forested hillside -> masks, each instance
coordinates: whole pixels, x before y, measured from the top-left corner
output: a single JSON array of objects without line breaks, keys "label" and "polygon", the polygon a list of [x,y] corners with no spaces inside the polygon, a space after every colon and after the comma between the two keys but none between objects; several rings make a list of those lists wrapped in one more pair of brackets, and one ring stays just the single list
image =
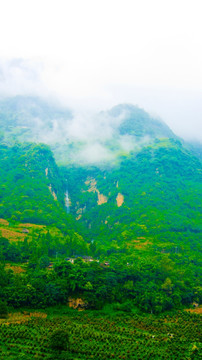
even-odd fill
[{"label": "forested hillside", "polygon": [[116,168],[101,170],[97,168],[88,169],[75,167],[70,167],[63,170],[69,180],[68,186],[71,200],[71,211],[79,222],[84,224],[92,238],[98,238],[100,242],[105,243],[113,240],[119,245],[124,246],[139,237],[146,239],[151,236],[165,242],[168,238],[170,243],[183,241],[183,237],[188,238],[194,243],[195,239],[199,237],[201,227],[201,166],[200,161],[184,148],[180,142],[176,140],[163,139],[156,140],[154,144],[146,147],[138,153],[131,153],[120,158],[120,165]]},{"label": "forested hillside", "polygon": [[[72,137],[68,127],[73,118],[70,112],[47,106],[33,98],[24,99],[18,98],[11,101],[0,102],[1,120],[0,172],[0,216],[1,220],[0,233],[1,280],[2,284],[0,296],[10,306],[47,306],[66,303],[69,297],[81,298],[87,308],[100,309],[110,302],[119,311],[131,311],[134,307],[146,312],[157,313],[201,302],[200,273],[201,205],[201,162],[172,132],[162,121],[155,119],[139,108],[129,105],[120,105],[107,112],[100,113],[97,119],[100,133],[99,142],[94,133],[93,144],[86,137],[81,141]],[[41,139],[42,132],[47,144],[28,142]],[[107,125],[108,119],[111,125],[101,132],[101,127]],[[64,142],[58,142],[64,131]],[[59,123],[62,127],[57,131]],[[95,157],[91,157],[93,149]],[[105,131],[109,137],[104,136]]]},{"label": "forested hillside", "polygon": [[1,171],[0,186],[0,192],[1,200],[0,213],[1,217],[9,218],[25,222],[48,224],[55,223],[55,219],[61,217],[61,222],[66,220],[65,199],[65,193],[66,189],[58,168],[54,160],[51,152],[47,146],[42,144],[38,145],[34,144],[21,144],[17,143],[13,147],[1,146],[0,151],[0,167]]}]

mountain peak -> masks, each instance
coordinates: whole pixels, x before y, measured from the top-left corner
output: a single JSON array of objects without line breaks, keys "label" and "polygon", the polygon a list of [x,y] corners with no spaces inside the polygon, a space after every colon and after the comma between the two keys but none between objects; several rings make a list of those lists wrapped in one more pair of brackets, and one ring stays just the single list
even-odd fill
[{"label": "mountain peak", "polygon": [[138,107],[131,104],[119,104],[111,109],[109,112],[110,115],[114,117],[123,116],[123,120],[119,127],[119,131],[120,135],[131,135],[137,138],[148,136],[152,138],[162,138],[160,137],[176,138],[175,134],[171,130],[161,119],[152,117],[151,115],[144,110]]}]

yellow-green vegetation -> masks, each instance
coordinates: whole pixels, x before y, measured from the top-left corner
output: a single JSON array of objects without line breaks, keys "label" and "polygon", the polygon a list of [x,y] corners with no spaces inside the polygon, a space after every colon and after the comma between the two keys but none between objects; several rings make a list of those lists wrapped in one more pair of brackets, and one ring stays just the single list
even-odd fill
[{"label": "yellow-green vegetation", "polygon": [[[49,226],[36,224],[26,223],[21,223],[14,221],[10,222],[4,219],[0,219],[0,234],[11,242],[20,240],[24,241],[26,237],[28,242],[30,242],[35,238],[42,236],[40,235],[45,235],[49,232],[51,236],[55,236],[59,239],[63,238],[63,234],[62,234],[61,230],[54,226]],[[12,236],[10,235],[13,234]]]},{"label": "yellow-green vegetation", "polygon": [[9,264],[10,262],[15,266],[26,263],[35,268],[40,261],[40,259],[47,258],[43,266],[41,263],[41,267],[47,267],[51,261],[61,257],[70,256],[74,254],[85,255],[89,253],[89,244],[85,242],[82,236],[72,229],[67,229],[63,232],[56,226],[50,226],[27,223],[21,223],[14,221],[8,221],[4,219],[0,219],[0,260]]}]

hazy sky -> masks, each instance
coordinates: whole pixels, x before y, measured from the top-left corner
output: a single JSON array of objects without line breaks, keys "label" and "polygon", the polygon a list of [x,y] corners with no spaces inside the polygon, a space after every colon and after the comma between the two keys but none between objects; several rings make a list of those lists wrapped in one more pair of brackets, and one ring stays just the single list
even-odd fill
[{"label": "hazy sky", "polygon": [[202,12],[202,0],[57,0],[7,0],[1,1],[0,14],[0,93],[9,95],[33,93],[58,97],[64,103],[71,106],[97,110],[104,110],[117,104],[126,102],[136,104],[148,111],[159,116],[179,135],[186,137],[202,140],[202,46],[201,42],[202,28],[201,16]]}]

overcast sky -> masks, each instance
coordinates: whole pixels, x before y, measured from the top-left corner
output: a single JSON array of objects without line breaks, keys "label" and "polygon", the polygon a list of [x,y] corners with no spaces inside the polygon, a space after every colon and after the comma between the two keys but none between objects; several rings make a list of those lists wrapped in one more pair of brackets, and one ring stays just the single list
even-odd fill
[{"label": "overcast sky", "polygon": [[0,91],[1,95],[32,94],[55,96],[68,106],[99,110],[104,110],[120,103],[131,103],[138,105],[151,113],[159,116],[180,136],[202,140],[202,23],[201,19],[202,9],[202,0],[57,0],[7,0],[1,2],[0,13]]}]

